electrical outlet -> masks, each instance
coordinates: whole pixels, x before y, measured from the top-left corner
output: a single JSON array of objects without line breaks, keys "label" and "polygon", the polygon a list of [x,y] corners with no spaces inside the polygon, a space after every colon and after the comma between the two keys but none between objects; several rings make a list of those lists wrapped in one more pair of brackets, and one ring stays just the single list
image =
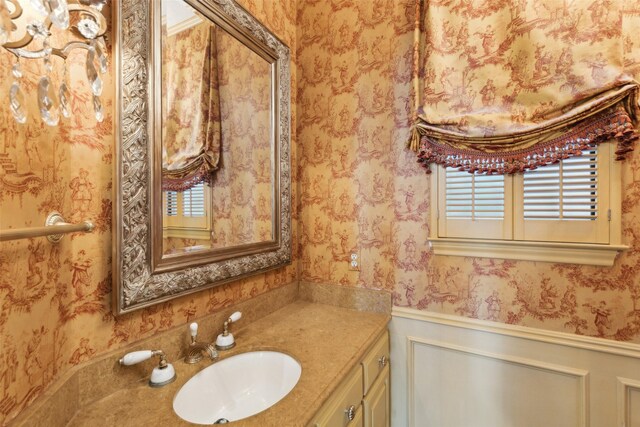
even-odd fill
[{"label": "electrical outlet", "polygon": [[361,258],[358,252],[354,252],[350,254],[349,263],[349,270],[354,271],[360,271]]}]

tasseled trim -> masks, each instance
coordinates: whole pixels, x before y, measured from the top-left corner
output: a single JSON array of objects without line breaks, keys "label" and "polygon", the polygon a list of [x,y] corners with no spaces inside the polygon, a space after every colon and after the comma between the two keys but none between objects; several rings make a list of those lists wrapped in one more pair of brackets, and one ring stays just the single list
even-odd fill
[{"label": "tasseled trim", "polygon": [[491,175],[496,174],[512,174],[529,170],[533,170],[541,166],[557,163],[566,158],[577,156],[594,144],[608,141],[615,138],[618,144],[616,151],[616,160],[623,160],[628,152],[634,151],[632,145],[639,137],[627,112],[622,108],[611,108],[574,126],[562,136],[547,142],[535,145],[526,149],[497,153],[486,153],[481,151],[457,149],[441,143],[437,140],[428,136],[420,137],[418,131],[414,127],[408,146],[413,149],[415,137],[421,140],[421,147],[418,157],[418,161],[431,174],[430,164],[435,163],[440,165],[474,173]]},{"label": "tasseled trim", "polygon": [[162,178],[162,191],[171,191],[182,192],[187,190],[202,182],[210,182],[212,177],[212,172],[201,167],[195,173],[183,178],[171,178],[164,174]]}]

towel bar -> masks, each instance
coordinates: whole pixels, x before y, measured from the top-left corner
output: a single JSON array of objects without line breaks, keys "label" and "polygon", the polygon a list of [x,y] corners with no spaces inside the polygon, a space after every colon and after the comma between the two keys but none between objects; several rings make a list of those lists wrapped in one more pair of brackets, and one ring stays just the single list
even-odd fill
[{"label": "towel bar", "polygon": [[81,232],[90,232],[94,229],[94,225],[91,221],[86,221],[76,224],[67,223],[59,212],[51,212],[47,217],[44,227],[37,227],[17,229],[12,229],[0,230],[0,241],[4,241],[46,236],[51,243],[58,243],[66,233]]}]

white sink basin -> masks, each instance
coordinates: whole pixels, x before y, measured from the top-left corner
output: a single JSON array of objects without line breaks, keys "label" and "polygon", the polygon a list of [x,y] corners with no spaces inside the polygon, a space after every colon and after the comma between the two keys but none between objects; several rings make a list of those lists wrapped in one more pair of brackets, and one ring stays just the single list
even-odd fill
[{"label": "white sink basin", "polygon": [[270,351],[259,351],[236,355],[215,363],[194,375],[176,394],[173,403],[173,409],[179,417],[191,423],[211,425],[219,420],[236,421],[258,413],[272,406],[286,396],[296,386],[301,374],[301,366],[296,360],[286,354]]}]

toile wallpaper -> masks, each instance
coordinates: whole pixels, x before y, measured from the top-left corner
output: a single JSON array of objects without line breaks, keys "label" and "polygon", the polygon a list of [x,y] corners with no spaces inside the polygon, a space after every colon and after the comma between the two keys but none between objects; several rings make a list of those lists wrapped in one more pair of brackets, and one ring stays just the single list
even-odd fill
[{"label": "toile wallpaper", "polygon": [[[409,135],[412,103],[411,83],[414,0],[289,0],[283,1],[247,0],[240,2],[295,51],[292,67],[293,100],[292,149],[296,176],[294,223],[297,265],[212,289],[114,319],[110,312],[110,231],[113,140],[113,74],[108,74],[105,84],[106,121],[97,126],[89,113],[88,87],[73,93],[74,117],[53,130],[31,118],[26,126],[16,125],[5,103],[0,103],[0,227],[38,226],[49,210],[58,209],[74,221],[87,217],[98,224],[94,234],[68,236],[56,247],[38,239],[0,243],[0,382],[0,424],[12,418],[69,367],[142,338],[295,280],[377,289],[392,293],[394,305],[533,327],[640,343],[640,278],[640,150],[636,150],[623,165],[623,239],[631,248],[611,268],[453,257],[434,257],[428,248],[429,179],[415,161],[415,154],[403,147]],[[634,32],[640,25],[640,1],[625,3],[623,44],[626,71],[640,77],[640,45]],[[361,272],[348,271],[348,256],[354,249],[361,254]],[[11,57],[0,51],[0,75],[10,76]],[[34,93],[36,65],[24,64],[30,93]],[[468,13],[476,2],[454,0],[459,13]],[[72,75],[84,73],[81,58],[74,58]],[[471,37],[465,41],[482,52],[482,38]],[[8,93],[11,79],[1,79],[0,93]],[[504,0],[489,0],[481,3],[502,8]],[[599,8],[603,0],[592,0],[594,8]]]},{"label": "toile wallpaper", "polygon": [[[299,215],[300,273],[302,281],[379,289],[392,293],[394,305],[518,325],[640,343],[640,173],[640,154],[637,148],[623,165],[623,241],[632,248],[620,256],[612,268],[472,258],[434,256],[427,245],[430,181],[403,143],[409,138],[413,96],[411,84],[414,0],[375,0],[371,2],[302,0],[298,1],[298,71]],[[589,0],[590,19],[595,22],[622,19],[625,71],[640,78],[640,44],[634,34],[640,23],[640,1],[625,2],[621,17],[606,17],[611,12],[603,0]],[[515,3],[535,4],[545,19],[533,25],[544,25],[563,12],[546,8],[550,2],[512,2],[500,0],[477,1],[430,1],[431,5],[446,5],[464,18],[479,18],[501,12]],[[488,88],[483,92],[480,76],[474,81],[444,69],[434,70],[433,81],[450,83],[449,93],[465,93],[464,102],[501,104]],[[482,28],[483,36],[469,34],[449,40],[452,45],[480,57],[495,50],[501,40],[490,39],[490,29]],[[531,53],[545,63],[540,72],[552,76],[563,63],[540,46]],[[598,77],[603,69],[587,60],[575,66],[582,78]],[[348,256],[354,250],[360,253],[361,272],[348,271]],[[503,82],[504,77],[497,72],[495,82]]]},{"label": "toile wallpaper", "polygon": [[[205,248],[220,248],[270,240],[272,239],[272,196],[273,174],[271,162],[272,137],[269,125],[271,118],[271,66],[259,56],[221,29],[216,29],[215,36],[216,67],[218,80],[220,136],[216,149],[216,169],[210,178],[211,200],[212,236],[210,240],[167,237],[163,239],[163,253],[176,252],[192,246],[201,246]],[[183,52],[193,51],[200,52],[205,49],[210,31],[210,24],[200,24],[171,37],[180,41]],[[195,65],[189,56],[172,54],[171,49],[167,49],[167,54],[163,57],[167,66],[189,71]],[[164,137],[163,146],[170,153],[179,153],[189,138]],[[176,91],[187,100],[179,102],[185,113],[198,110],[200,104],[189,105],[189,94],[195,91],[187,89]],[[190,129],[190,121],[187,116],[181,121],[172,116],[174,127]],[[186,115],[192,117],[199,114]]]},{"label": "toile wallpaper", "polygon": [[261,241],[272,240],[272,196],[273,172],[271,166],[270,106],[271,68],[267,62],[227,34],[219,31],[219,58],[222,129],[222,142],[221,165],[214,178],[212,196],[213,232],[212,247],[224,247]]},{"label": "toile wallpaper", "polygon": [[[105,110],[105,121],[97,125],[92,115],[90,91],[85,82],[84,55],[79,53],[69,58],[70,78],[76,88],[72,93],[73,116],[54,128],[46,127],[37,116],[36,84],[43,65],[23,60],[23,89],[28,96],[30,118],[24,126],[15,123],[5,98],[0,106],[0,229],[40,226],[50,210],[59,210],[68,221],[93,220],[97,227],[93,234],[67,235],[59,245],[51,245],[45,239],[19,240],[0,243],[0,413],[0,425],[5,425],[68,369],[91,358],[236,303],[295,281],[297,273],[296,264],[264,274],[217,287],[116,318],[111,313],[111,212],[114,140],[114,82],[113,65],[104,77],[103,103]],[[274,2],[263,0],[248,0],[239,2],[295,51],[296,13],[295,0]],[[0,48],[0,75],[11,77],[12,55]],[[0,94],[8,94],[12,79],[3,77],[0,81]],[[295,108],[292,107],[292,157],[295,163]],[[54,58],[54,82],[59,80],[62,62]],[[292,85],[296,85],[295,60],[293,56]],[[296,214],[294,209],[292,226],[296,229]],[[295,106],[295,91],[291,104]]]}]

